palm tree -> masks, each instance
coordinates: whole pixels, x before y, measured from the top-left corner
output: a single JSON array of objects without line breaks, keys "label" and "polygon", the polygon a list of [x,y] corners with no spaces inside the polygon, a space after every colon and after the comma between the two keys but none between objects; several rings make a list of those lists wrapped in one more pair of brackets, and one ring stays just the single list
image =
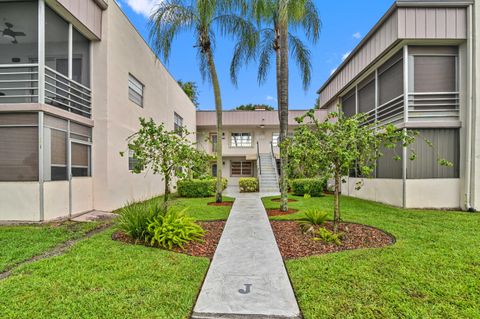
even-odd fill
[{"label": "palm tree", "polygon": [[[288,152],[285,141],[288,135],[288,114],[289,94],[288,90],[289,68],[288,62],[290,53],[300,69],[304,88],[308,88],[311,78],[311,71],[310,52],[301,39],[288,31],[303,28],[308,39],[315,43],[319,38],[321,23],[316,7],[312,0],[254,0],[251,4],[251,13],[260,27],[259,34],[261,38],[257,47],[259,59],[258,83],[264,82],[269,70],[271,57],[275,54],[276,62],[277,96],[280,127],[280,150],[281,170],[280,187],[282,195],[281,206],[281,211],[288,211],[288,178],[287,174]],[[240,42],[235,48],[230,70],[232,81],[237,83],[237,73],[240,66],[252,59],[251,49]]]},{"label": "palm tree", "polygon": [[214,91],[217,122],[217,140],[216,151],[217,169],[216,202],[222,201],[222,107],[221,91],[214,59],[215,37],[215,30],[222,35],[228,35],[237,38],[239,42],[244,43],[245,52],[247,56],[249,46],[253,55],[256,43],[255,28],[253,24],[236,13],[240,8],[235,6],[241,4],[224,0],[194,0],[190,1],[184,0],[167,0],[159,2],[150,19],[150,38],[154,51],[168,61],[173,40],[180,32],[191,31],[194,35],[194,47],[197,51],[200,69],[203,79],[208,78],[212,85]]}]

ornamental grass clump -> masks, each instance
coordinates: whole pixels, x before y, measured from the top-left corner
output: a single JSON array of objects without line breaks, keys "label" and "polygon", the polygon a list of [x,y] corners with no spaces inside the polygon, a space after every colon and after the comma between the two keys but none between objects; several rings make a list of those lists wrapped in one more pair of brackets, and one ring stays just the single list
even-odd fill
[{"label": "ornamental grass clump", "polygon": [[311,234],[315,233],[318,228],[324,224],[327,219],[328,214],[321,211],[317,209],[312,209],[305,212],[305,217],[299,220],[299,224],[300,224],[304,233]]},{"label": "ornamental grass clump", "polygon": [[343,233],[335,233],[330,231],[325,228],[320,228],[315,232],[315,236],[313,239],[318,241],[322,241],[327,244],[332,243],[336,245],[341,245],[342,243]]},{"label": "ornamental grass clump", "polygon": [[156,200],[149,201],[138,203],[129,203],[119,211],[119,217],[117,220],[117,228],[132,238],[136,241],[143,241],[145,237],[150,220],[152,220],[158,216],[165,214],[166,209],[163,204]]},{"label": "ornamental grass clump", "polygon": [[202,227],[195,223],[194,219],[185,215],[185,210],[180,212],[174,211],[170,211],[163,215],[159,215],[149,222],[145,236],[145,241],[152,246],[157,246],[170,250],[177,246],[184,250],[185,250],[184,245],[192,241],[197,241],[201,242],[204,235],[205,235],[205,231]]}]

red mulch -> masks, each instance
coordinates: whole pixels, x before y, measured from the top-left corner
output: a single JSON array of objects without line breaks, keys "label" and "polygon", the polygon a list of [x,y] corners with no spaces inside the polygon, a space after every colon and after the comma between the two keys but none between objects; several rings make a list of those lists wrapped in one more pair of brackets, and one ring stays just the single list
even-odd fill
[{"label": "red mulch", "polygon": [[208,205],[211,206],[233,206],[234,201],[224,201],[220,203],[213,202],[209,202]]},{"label": "red mulch", "polygon": [[[270,201],[274,202],[281,202],[281,198],[275,198]],[[297,200],[293,199],[288,199],[288,202],[297,202]]]},{"label": "red mulch", "polygon": [[[368,226],[359,224],[343,223],[339,225],[340,232],[344,233],[341,245],[332,244],[328,244],[321,241],[316,241],[312,239],[312,235],[308,235],[303,233],[299,224],[293,221],[271,221],[272,228],[274,232],[280,251],[284,259],[290,259],[336,252],[348,250],[367,248],[377,248],[387,246],[392,244],[396,241],[393,237],[378,229]],[[325,223],[325,228],[332,230],[332,223]]]},{"label": "red mulch", "polygon": [[[225,226],[225,221],[213,221],[209,222],[197,222],[206,232],[202,242],[191,242],[186,245],[184,250],[178,247],[173,249],[174,252],[182,253],[193,256],[201,257],[205,257],[212,258],[216,249],[222,233]],[[136,244],[134,239],[122,232],[118,231],[112,235],[112,239],[115,240],[130,244]],[[151,246],[142,242],[138,242],[137,244],[143,244],[147,246]]]},{"label": "red mulch", "polygon": [[288,212],[284,212],[279,209],[266,209],[268,217],[279,216],[292,214],[298,212],[298,210],[296,209],[288,209]]}]

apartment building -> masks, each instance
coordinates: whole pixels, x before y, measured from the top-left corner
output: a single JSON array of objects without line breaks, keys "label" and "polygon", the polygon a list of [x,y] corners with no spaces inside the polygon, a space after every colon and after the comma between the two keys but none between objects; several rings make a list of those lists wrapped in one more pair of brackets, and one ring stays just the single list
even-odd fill
[{"label": "apartment building", "polygon": [[[393,161],[391,151],[386,151],[385,156],[378,161],[374,178],[364,180],[364,187],[357,191],[354,185],[360,180],[353,171],[347,179],[342,190],[344,194],[410,208],[460,208],[468,210],[478,209],[480,202],[479,185],[480,181],[479,106],[480,85],[479,79],[480,47],[480,20],[476,18],[480,11],[480,4],[473,1],[457,1],[453,0],[435,1],[398,0],[365,37],[336,71],[319,90],[321,109],[332,110],[339,104],[346,116],[361,112],[369,114],[369,121],[378,121],[383,124],[392,123],[401,129],[419,131],[421,135],[413,146],[418,155],[416,161],[410,161],[408,148],[398,147],[396,152],[402,156],[402,161]],[[452,168],[441,167],[437,162],[438,156],[446,158],[455,164]],[[434,148],[429,147],[422,136],[433,142]]]},{"label": "apartment building", "polygon": [[[279,128],[278,112],[259,109],[254,111],[223,111],[223,135],[221,139],[223,155],[222,175],[228,179],[229,185],[238,185],[239,178],[246,177],[259,177],[260,188],[266,191],[274,191],[278,189],[279,146],[278,148]],[[212,111],[198,111],[196,120],[197,126],[197,144],[199,148],[210,154],[214,155],[218,138],[216,132],[216,113]],[[305,114],[307,110],[290,110],[288,122],[290,134],[299,125],[294,119]],[[317,110],[315,114],[318,119],[326,118],[326,111]],[[212,175],[216,175],[216,164],[212,164]]]},{"label": "apartment building", "polygon": [[162,178],[148,173],[137,175],[131,173],[133,159],[119,156],[120,151],[128,151],[126,139],[139,128],[138,117],[152,118],[173,130],[175,125],[183,125],[190,131],[195,131],[196,125],[195,107],[153,53],[114,1],[96,0],[48,0],[10,1],[0,0],[0,221],[42,221],[71,216],[92,210],[112,211],[128,202],[149,198],[164,192]]}]

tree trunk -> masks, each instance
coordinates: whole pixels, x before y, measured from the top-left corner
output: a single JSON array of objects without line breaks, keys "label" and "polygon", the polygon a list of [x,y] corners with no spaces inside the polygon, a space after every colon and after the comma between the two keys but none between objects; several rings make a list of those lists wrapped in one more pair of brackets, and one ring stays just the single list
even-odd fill
[{"label": "tree trunk", "polygon": [[167,209],[168,207],[168,203],[170,192],[170,179],[169,174],[166,174],[164,180],[165,187],[164,196],[164,205]]},{"label": "tree trunk", "polygon": [[216,146],[217,168],[216,195],[215,195],[217,204],[222,202],[222,194],[223,190],[222,183],[222,168],[223,164],[222,151],[222,137],[223,133],[222,118],[222,104],[220,88],[214,60],[213,54],[210,48],[206,50],[207,59],[209,70],[214,92],[215,99],[215,103],[217,126],[217,142]]},{"label": "tree trunk", "polygon": [[283,142],[288,136],[288,125],[289,83],[288,54],[289,56],[288,41],[288,26],[287,22],[281,22],[279,25],[279,42],[280,46],[279,51],[279,58],[277,54],[277,85],[279,111],[280,133],[279,139],[282,146],[280,149],[280,160],[281,174],[280,179],[281,201],[281,205],[280,209],[283,213],[288,211],[288,174],[287,170],[288,160],[288,152],[287,147],[284,146]]},{"label": "tree trunk", "polygon": [[335,181],[334,202],[334,218],[333,223],[334,221],[334,233],[337,233],[340,220],[340,198],[341,180],[341,176],[339,172],[335,172]]}]

